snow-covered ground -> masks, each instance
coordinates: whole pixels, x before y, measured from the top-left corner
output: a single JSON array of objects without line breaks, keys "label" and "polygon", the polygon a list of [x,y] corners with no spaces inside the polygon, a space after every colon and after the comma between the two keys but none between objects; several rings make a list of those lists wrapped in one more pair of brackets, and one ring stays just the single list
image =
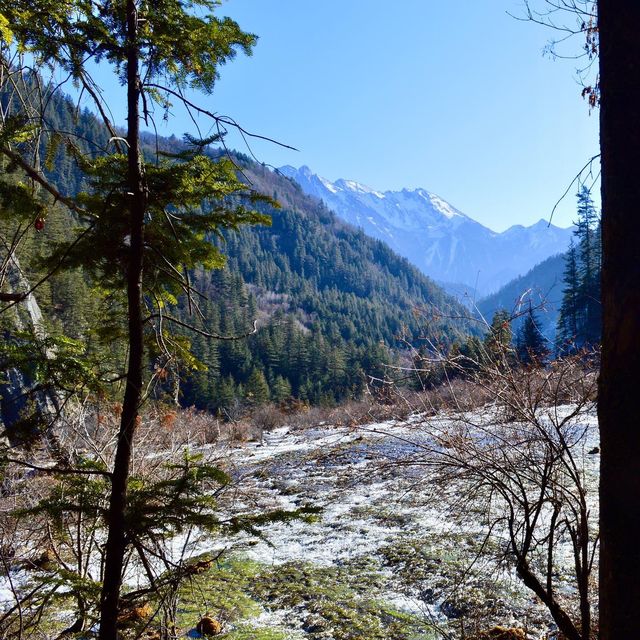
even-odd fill
[{"label": "snow-covered ground", "polygon": [[[500,608],[501,621],[527,626],[526,618],[537,621],[538,628],[547,622],[546,612],[538,606],[507,565],[497,566],[489,553],[479,558],[474,555],[486,532],[483,523],[472,513],[455,513],[430,483],[430,469],[420,464],[422,450],[428,450],[431,437],[459,420],[459,415],[431,417],[416,415],[405,421],[391,421],[354,428],[324,426],[298,431],[284,426],[266,434],[262,443],[249,443],[230,452],[242,492],[240,507],[236,497],[232,508],[253,511],[274,508],[292,509],[311,504],[323,508],[318,522],[275,523],[264,527],[265,538],[243,551],[247,556],[263,564],[308,563],[322,567],[343,566],[363,558],[375,559],[379,570],[387,576],[389,588],[384,598],[393,606],[404,611],[440,620],[459,615],[444,605],[452,598],[491,583],[496,589],[485,598],[509,599],[509,606]],[[598,441],[596,416],[592,410],[573,421],[585,430],[579,450],[592,505],[596,510],[598,457],[587,453]],[[411,556],[394,561],[394,548],[413,544],[418,555],[422,545],[427,546],[436,566],[432,576],[423,573],[413,581],[407,578]],[[464,417],[467,422],[490,425],[497,417],[490,412]],[[572,406],[552,409],[551,417],[558,419],[571,412]],[[460,583],[464,562],[474,566],[466,576],[467,584]],[[569,549],[558,546],[558,557],[570,558]]]},{"label": "snow-covered ground", "polygon": [[[263,442],[251,442],[216,451],[234,476],[233,490],[220,500],[221,514],[260,513],[274,509],[292,510],[310,506],[322,508],[316,521],[273,522],[262,527],[263,537],[258,540],[244,536],[232,541],[191,534],[191,538],[177,537],[172,544],[176,556],[231,549],[233,553],[269,568],[295,564],[326,570],[337,567],[349,573],[363,566],[382,578],[376,596],[393,608],[441,625],[456,619],[472,608],[501,623],[527,627],[535,639],[551,628],[547,614],[518,582],[507,562],[497,566],[491,553],[478,554],[477,550],[486,533],[483,519],[473,512],[455,513],[448,499],[461,488],[434,486],[431,469],[424,463],[423,453],[432,449],[434,434],[443,433],[462,418],[455,414],[431,417],[417,414],[404,421],[389,421],[354,427],[323,425],[299,430],[285,426],[264,434]],[[587,452],[597,445],[597,420],[592,410],[575,419],[585,432],[580,444],[582,464],[593,507],[596,509],[598,457]],[[255,625],[281,628],[292,613],[273,606],[251,622]],[[489,411],[464,417],[466,422],[490,425],[497,417]],[[6,577],[0,579],[0,610],[14,598]],[[125,582],[133,587],[142,583],[143,574],[132,567]],[[554,408],[554,417],[567,415],[573,407]],[[20,584],[23,575],[13,574],[14,583]],[[290,637],[305,637],[299,628]]]}]

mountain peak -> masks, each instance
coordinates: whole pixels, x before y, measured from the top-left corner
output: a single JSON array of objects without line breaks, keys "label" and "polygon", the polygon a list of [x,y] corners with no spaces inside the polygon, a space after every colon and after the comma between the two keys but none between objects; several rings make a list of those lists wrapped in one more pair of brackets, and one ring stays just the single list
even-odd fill
[{"label": "mountain peak", "polygon": [[334,186],[346,190],[358,193],[366,194],[370,194],[382,199],[386,196],[382,193],[377,191],[361,183],[351,180],[339,179],[334,183]]},{"label": "mountain peak", "polygon": [[[428,275],[440,281],[476,286],[481,293],[489,293],[551,255],[562,252],[567,249],[572,229],[549,228],[546,220],[542,219],[530,227],[515,225],[503,233],[497,233],[470,218],[441,197],[422,188],[380,192],[354,180],[339,179],[333,182],[316,175],[306,165],[299,169],[281,168],[282,173],[297,180],[305,193],[319,198],[343,220],[362,229],[369,235],[384,241]],[[479,272],[482,276],[482,282],[477,282]]]}]

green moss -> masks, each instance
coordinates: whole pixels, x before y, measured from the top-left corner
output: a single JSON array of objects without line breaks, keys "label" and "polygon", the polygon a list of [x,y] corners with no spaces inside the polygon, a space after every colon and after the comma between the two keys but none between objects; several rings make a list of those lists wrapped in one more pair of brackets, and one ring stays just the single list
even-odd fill
[{"label": "green moss", "polygon": [[430,631],[420,618],[396,610],[382,603],[380,599],[386,582],[385,578],[369,568],[360,571],[354,567],[317,567],[289,563],[263,572],[252,582],[252,591],[256,598],[264,602],[266,607],[274,609],[296,609],[304,611],[302,627],[309,639],[331,636],[334,640],[410,640],[414,638],[430,638]]},{"label": "green moss", "polygon": [[239,627],[228,633],[224,634],[218,637],[228,640],[290,640],[291,635],[285,631],[281,630],[266,628],[261,629],[250,625],[240,625]]},{"label": "green moss", "polygon": [[[202,616],[208,614],[223,623],[229,631],[219,636],[228,640],[289,640],[293,638],[347,640],[426,640],[433,637],[432,632],[420,617],[398,610],[384,602],[383,595],[390,588],[389,579],[380,573],[381,561],[363,556],[341,566],[322,567],[291,563],[271,568],[237,556],[213,562],[206,569],[207,555],[194,560],[194,565],[203,568],[183,584],[179,592],[176,625],[183,635],[194,629]],[[251,621],[265,610],[287,610],[287,623],[277,627],[259,626]]]},{"label": "green moss", "polygon": [[412,523],[412,517],[410,514],[402,513],[390,507],[385,502],[379,504],[355,506],[350,513],[354,518],[369,518],[381,526],[390,527],[402,527],[404,531],[408,530]]}]

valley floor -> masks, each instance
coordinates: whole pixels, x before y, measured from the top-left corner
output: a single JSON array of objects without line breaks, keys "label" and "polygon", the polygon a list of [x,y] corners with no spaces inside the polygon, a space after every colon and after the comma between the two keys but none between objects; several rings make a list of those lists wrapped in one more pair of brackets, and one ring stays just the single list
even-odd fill
[{"label": "valley floor", "polygon": [[[181,592],[176,623],[181,632],[195,638],[197,621],[206,614],[220,621],[227,640],[318,640],[466,638],[497,625],[524,629],[530,639],[555,638],[554,626],[544,607],[520,584],[504,549],[505,541],[497,529],[487,537],[485,514],[475,511],[464,498],[465,487],[434,482],[426,457],[433,433],[445,430],[461,416],[443,413],[431,417],[416,413],[408,418],[350,427],[323,424],[302,428],[283,426],[264,434],[262,441],[230,445],[211,444],[204,447],[223,460],[235,479],[233,492],[227,492],[219,505],[229,515],[313,506],[322,508],[315,520],[265,524],[260,538],[246,536],[224,541],[202,535],[175,539],[176,549],[190,557],[217,558],[209,570],[196,576]],[[597,444],[597,421],[592,409],[576,418],[584,432],[583,452]],[[584,473],[593,495],[597,495],[597,456],[584,455]],[[126,579],[129,589],[145,584],[143,573],[132,569]],[[0,609],[12,599],[6,576],[0,588]],[[571,596],[572,584],[568,577],[563,587]],[[26,578],[24,573],[12,576],[14,583]],[[571,407],[559,407],[553,411],[570,413]]]},{"label": "valley floor", "polygon": [[[284,426],[264,435],[263,443],[250,443],[230,451],[240,493],[233,495],[233,511],[257,511],[278,508],[292,509],[311,504],[323,508],[316,522],[275,523],[264,528],[264,539],[234,546],[227,568],[247,584],[233,587],[259,604],[260,613],[244,622],[267,637],[347,640],[353,638],[387,638],[392,639],[466,637],[497,624],[525,629],[530,638],[553,638],[555,628],[543,606],[519,582],[500,548],[504,543],[498,534],[487,539],[482,514],[455,509],[456,501],[442,494],[442,486],[431,484],[430,471],[422,455],[433,429],[443,430],[455,417],[442,415],[430,418],[417,414],[404,421],[390,421],[349,428],[323,424],[300,431]],[[597,423],[593,411],[580,417],[587,433],[584,449],[597,442]],[[585,471],[595,495],[597,482],[597,458],[585,456]],[[223,605],[218,612],[212,599],[211,613],[224,619],[228,614]],[[210,586],[215,591],[216,576],[212,574]]]}]

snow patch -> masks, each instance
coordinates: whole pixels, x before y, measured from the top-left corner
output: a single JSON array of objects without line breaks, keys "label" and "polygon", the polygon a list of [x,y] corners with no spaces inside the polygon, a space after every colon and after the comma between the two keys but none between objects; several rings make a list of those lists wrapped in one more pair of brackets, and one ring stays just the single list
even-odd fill
[{"label": "snow patch", "polygon": [[449,219],[456,217],[460,217],[464,214],[462,214],[438,196],[434,194],[429,194],[422,196],[429,199],[434,207],[441,213]]},{"label": "snow patch", "polygon": [[354,192],[368,194],[373,195],[380,199],[384,199],[386,195],[358,182],[350,180],[338,180],[335,184],[342,186],[347,189]]},{"label": "snow patch", "polygon": [[328,180],[324,178],[320,177],[319,178],[319,179],[323,186],[332,193],[336,194],[337,192],[338,194],[338,189]]}]

